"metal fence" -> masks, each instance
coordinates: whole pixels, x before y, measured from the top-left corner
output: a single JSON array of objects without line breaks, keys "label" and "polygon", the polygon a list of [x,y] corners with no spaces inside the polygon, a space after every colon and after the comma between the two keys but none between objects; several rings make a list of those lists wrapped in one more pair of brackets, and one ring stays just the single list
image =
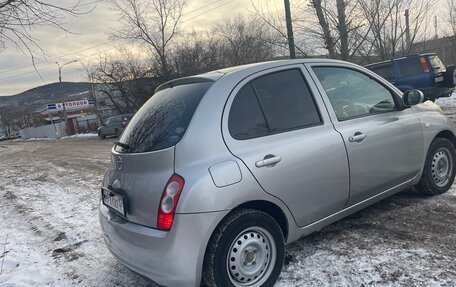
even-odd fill
[{"label": "metal fence", "polygon": [[22,139],[38,138],[59,138],[63,136],[66,136],[66,129],[65,125],[62,121],[61,123],[57,123],[33,128],[27,128],[20,130],[20,134]]},{"label": "metal fence", "polygon": [[75,119],[75,123],[76,133],[85,133],[96,132],[99,126],[99,123],[97,118],[94,114],[89,116],[81,117]]}]

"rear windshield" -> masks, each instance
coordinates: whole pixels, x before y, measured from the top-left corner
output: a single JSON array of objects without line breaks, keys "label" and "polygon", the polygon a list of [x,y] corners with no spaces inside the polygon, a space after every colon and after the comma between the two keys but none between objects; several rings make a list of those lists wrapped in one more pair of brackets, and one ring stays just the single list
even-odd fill
[{"label": "rear windshield", "polygon": [[152,96],[140,109],[134,116],[126,128],[120,139],[123,147],[117,145],[116,150],[120,152],[129,153],[137,153],[154,151],[167,148],[176,144],[181,140],[200,101],[203,96],[214,82],[200,82],[190,84],[180,85],[161,90]]},{"label": "rear windshield", "polygon": [[429,56],[429,60],[433,69],[437,71],[443,71],[445,70],[445,66],[438,56]]}]

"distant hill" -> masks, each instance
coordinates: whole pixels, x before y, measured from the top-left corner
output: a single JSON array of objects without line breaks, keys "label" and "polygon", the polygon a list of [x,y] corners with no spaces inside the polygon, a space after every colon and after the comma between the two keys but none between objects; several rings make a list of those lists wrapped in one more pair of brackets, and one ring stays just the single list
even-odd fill
[{"label": "distant hill", "polygon": [[13,108],[20,107],[32,110],[38,110],[44,107],[46,104],[65,101],[84,99],[91,97],[90,84],[85,82],[62,82],[60,87],[60,83],[53,83],[37,87],[12,96],[4,96],[0,97],[0,107],[9,107]]}]

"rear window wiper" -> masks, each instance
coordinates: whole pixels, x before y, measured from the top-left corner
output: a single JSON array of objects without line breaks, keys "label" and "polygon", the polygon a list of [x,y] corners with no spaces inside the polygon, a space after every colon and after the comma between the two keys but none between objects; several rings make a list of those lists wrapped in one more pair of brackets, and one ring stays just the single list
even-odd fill
[{"label": "rear window wiper", "polygon": [[129,150],[127,149],[130,149],[129,145],[121,142],[114,142],[115,147],[116,146],[120,146],[119,147]]}]

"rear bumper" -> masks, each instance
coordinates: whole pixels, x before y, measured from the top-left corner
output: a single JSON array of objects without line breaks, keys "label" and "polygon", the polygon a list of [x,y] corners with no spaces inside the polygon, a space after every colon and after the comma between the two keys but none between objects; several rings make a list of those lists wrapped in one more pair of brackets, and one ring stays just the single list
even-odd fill
[{"label": "rear bumper", "polygon": [[205,250],[210,237],[218,222],[226,215],[228,211],[198,214],[177,214],[171,231],[167,232],[128,222],[118,217],[101,204],[100,207],[99,218],[107,247],[116,258],[126,267],[149,278],[161,285],[170,286],[199,286],[200,283]]}]

